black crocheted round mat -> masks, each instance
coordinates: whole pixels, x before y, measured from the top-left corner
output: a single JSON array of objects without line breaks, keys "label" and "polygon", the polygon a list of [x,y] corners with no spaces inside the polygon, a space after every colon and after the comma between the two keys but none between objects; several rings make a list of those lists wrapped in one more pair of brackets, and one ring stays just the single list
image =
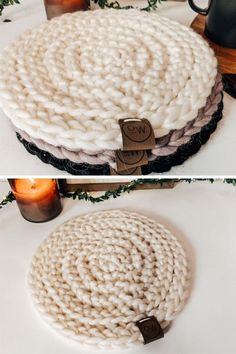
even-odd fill
[{"label": "black crocheted round mat", "polygon": [[[181,164],[191,156],[198,152],[202,145],[206,143],[210,137],[210,136],[216,129],[218,123],[221,119],[223,115],[223,93],[222,95],[222,99],[218,106],[218,110],[214,113],[210,122],[202,128],[200,132],[193,135],[188,143],[179,147],[176,152],[170,155],[158,157],[155,160],[151,161],[146,165],[142,167],[142,173],[144,176],[153,172],[160,173],[169,171],[174,166]],[[48,152],[40,149],[35,145],[26,141],[16,132],[17,137],[29,153],[38,156],[39,159],[45,163],[50,164],[60,170],[64,170],[73,175],[110,175],[110,169],[109,164],[97,165],[93,165],[86,163],[75,163],[67,159],[58,159]]]}]

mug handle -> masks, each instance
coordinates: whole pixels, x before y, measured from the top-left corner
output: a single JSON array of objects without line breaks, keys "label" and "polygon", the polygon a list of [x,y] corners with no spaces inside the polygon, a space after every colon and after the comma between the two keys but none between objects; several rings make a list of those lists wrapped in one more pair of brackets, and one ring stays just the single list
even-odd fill
[{"label": "mug handle", "polygon": [[213,0],[210,1],[208,8],[203,9],[198,6],[194,3],[194,0],[188,0],[190,6],[193,10],[202,15],[206,15],[204,16],[208,15],[211,5]]}]

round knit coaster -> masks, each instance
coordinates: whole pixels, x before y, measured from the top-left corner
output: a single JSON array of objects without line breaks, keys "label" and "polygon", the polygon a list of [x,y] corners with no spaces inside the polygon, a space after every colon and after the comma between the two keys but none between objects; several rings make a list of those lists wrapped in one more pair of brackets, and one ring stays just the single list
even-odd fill
[{"label": "round knit coaster", "polygon": [[54,231],[49,238],[44,241],[37,251],[33,259],[29,276],[29,282],[34,302],[39,310],[54,328],[82,344],[110,347],[140,345],[144,342],[136,322],[148,316],[155,316],[163,330],[176,317],[177,313],[181,311],[188,296],[190,285],[190,276],[189,265],[184,250],[176,238],[166,229],[155,221],[135,213],[118,210],[111,210],[80,216],[67,222]]},{"label": "round knit coaster", "polygon": [[62,15],[27,32],[5,50],[0,59],[0,105],[15,127],[37,139],[41,139],[50,144],[70,149],[80,149],[88,151],[113,150],[122,148],[122,139],[118,120],[122,118],[147,118],[153,127],[156,138],[167,135],[171,130],[182,129],[189,122],[196,118],[199,110],[204,107],[214,85],[217,73],[217,62],[213,52],[205,41],[191,29],[155,13],[147,13],[136,10],[106,10],[98,10]]},{"label": "round knit coaster", "polygon": [[[174,166],[180,165],[184,162],[191,156],[198,152],[203,144],[205,144],[217,127],[218,122],[222,119],[223,103],[223,96],[221,93],[221,100],[217,107],[217,111],[215,112],[210,120],[203,128],[195,127],[195,131],[189,140],[187,136],[187,142],[180,145],[171,154],[162,156],[149,155],[149,164],[142,167],[142,173],[144,176],[153,172],[160,173],[169,171]],[[59,159],[47,151],[39,149],[35,144],[31,143],[24,139],[17,132],[17,138],[23,145],[30,154],[35,155],[44,163],[50,164],[60,170],[64,170],[73,175],[110,175],[110,170],[109,163],[112,166],[114,162],[111,156],[109,156],[110,162],[102,164],[76,163],[67,159]]]}]

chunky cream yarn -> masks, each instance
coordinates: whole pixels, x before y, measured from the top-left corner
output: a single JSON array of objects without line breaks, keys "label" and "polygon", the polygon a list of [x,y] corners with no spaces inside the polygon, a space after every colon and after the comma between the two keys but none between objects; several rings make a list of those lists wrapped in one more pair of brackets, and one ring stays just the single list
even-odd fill
[{"label": "chunky cream yarn", "polygon": [[[156,139],[156,147],[152,150],[150,155],[148,155],[150,161],[159,156],[167,156],[176,152],[179,147],[189,142],[194,134],[200,132],[202,128],[208,124],[212,119],[213,114],[217,111],[219,103],[222,99],[222,89],[223,91],[222,77],[218,73],[215,85],[210,96],[208,98],[205,106],[199,111],[196,119],[189,122],[184,128],[177,130],[173,130],[166,136]],[[59,147],[46,143],[42,140],[33,138],[23,131],[20,130],[13,127],[16,132],[20,134],[23,139],[34,144],[40,149],[49,152],[58,159],[68,159],[76,163],[103,164],[107,163],[116,170],[115,151],[110,150],[98,151],[88,151],[80,150],[74,151],[68,150],[63,147]]]},{"label": "chunky cream yarn", "polygon": [[144,216],[131,212],[119,210],[111,210],[99,212],[78,217],[67,222],[61,226],[40,246],[33,259],[29,277],[30,286],[35,304],[51,325],[62,333],[78,341],[82,344],[104,347],[142,345],[142,337],[135,322],[149,315],[155,316],[164,329],[183,307],[189,291],[189,267],[184,250],[175,237],[159,223]]},{"label": "chunky cream yarn", "polygon": [[136,10],[106,10],[97,10],[63,15],[27,32],[5,50],[0,60],[0,105],[15,126],[37,139],[41,139],[50,144],[71,149],[80,149],[94,151],[108,149],[114,150],[122,147],[122,140],[118,122],[119,118],[134,117],[147,118],[153,126],[156,137],[164,136],[174,129],[181,129],[190,121],[197,117],[198,110],[204,106],[214,84],[217,72],[217,63],[213,52],[202,38],[190,29],[171,20],[153,13],[147,13]]}]

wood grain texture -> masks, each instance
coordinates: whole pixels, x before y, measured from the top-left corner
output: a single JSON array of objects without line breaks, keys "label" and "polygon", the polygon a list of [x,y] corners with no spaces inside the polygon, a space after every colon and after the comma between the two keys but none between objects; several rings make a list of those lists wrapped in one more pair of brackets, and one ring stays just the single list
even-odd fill
[{"label": "wood grain texture", "polygon": [[[80,183],[68,184],[66,179],[58,179],[59,186],[62,191],[72,193],[79,189],[85,192],[92,192],[109,191],[107,190],[112,191],[116,189],[120,186],[126,185],[130,182],[118,182],[112,183],[114,182],[94,183]],[[176,181],[168,181],[161,184],[162,185],[158,184],[157,185],[151,184],[137,185],[135,189],[137,190],[162,189],[170,189],[174,188],[177,183]]]},{"label": "wood grain texture", "polygon": [[215,52],[217,58],[219,63],[219,71],[223,74],[236,74],[236,49],[225,48],[218,45],[213,42],[207,38],[204,32],[205,26],[206,17],[202,15],[198,15],[194,20],[191,25],[192,28],[198,33],[203,36],[203,38],[207,40],[210,45]]}]

